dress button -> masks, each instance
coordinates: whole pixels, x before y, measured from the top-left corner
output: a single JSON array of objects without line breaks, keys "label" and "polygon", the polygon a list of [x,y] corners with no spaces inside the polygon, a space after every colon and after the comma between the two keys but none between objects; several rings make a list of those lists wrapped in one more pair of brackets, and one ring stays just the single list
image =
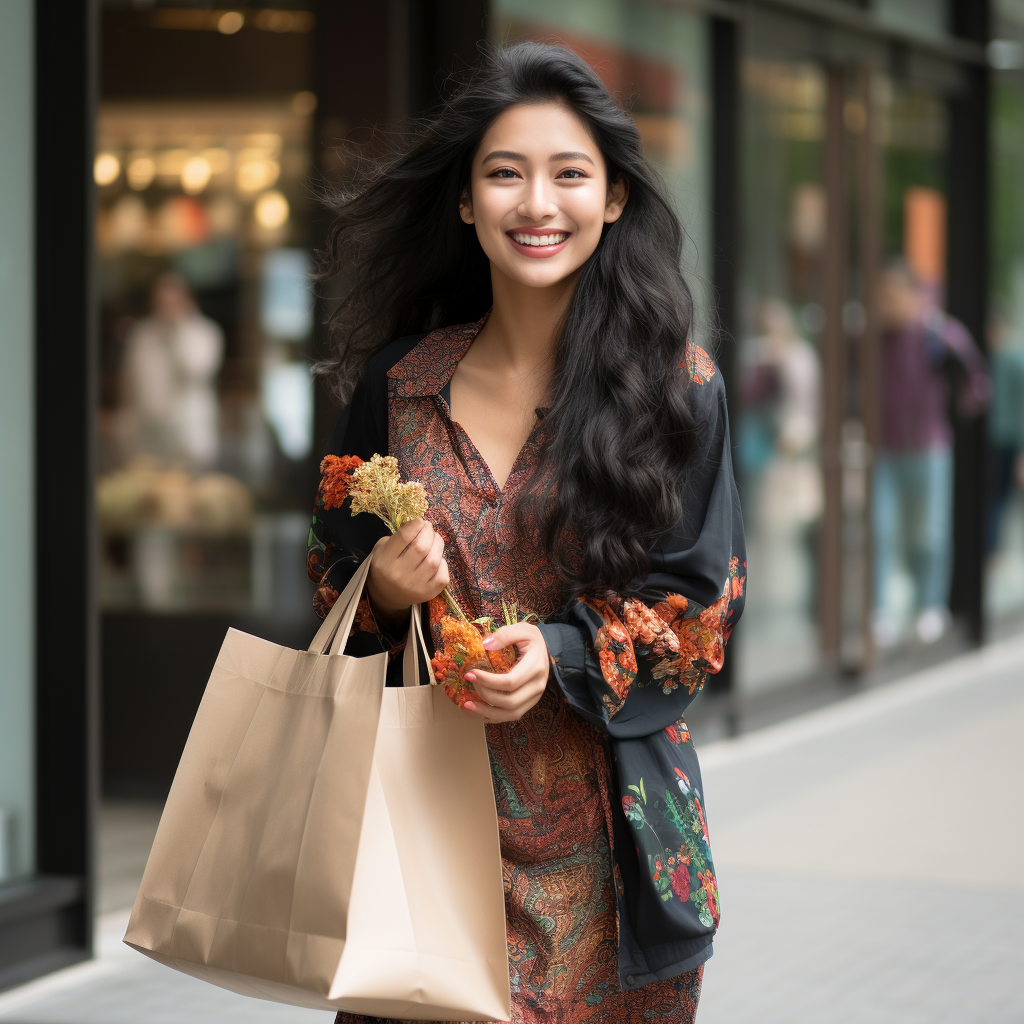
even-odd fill
[{"label": "dress button", "polygon": [[635,984],[635,977],[632,975],[627,975],[625,979],[627,985],[632,986]]}]

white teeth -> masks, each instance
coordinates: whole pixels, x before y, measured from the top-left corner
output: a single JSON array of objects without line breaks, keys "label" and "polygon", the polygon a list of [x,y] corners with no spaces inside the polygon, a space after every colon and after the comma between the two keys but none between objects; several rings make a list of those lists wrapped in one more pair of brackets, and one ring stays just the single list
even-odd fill
[{"label": "white teeth", "polygon": [[542,246],[559,244],[568,237],[568,233],[557,233],[539,236],[527,234],[513,233],[513,237],[516,242],[523,245],[532,246]]}]

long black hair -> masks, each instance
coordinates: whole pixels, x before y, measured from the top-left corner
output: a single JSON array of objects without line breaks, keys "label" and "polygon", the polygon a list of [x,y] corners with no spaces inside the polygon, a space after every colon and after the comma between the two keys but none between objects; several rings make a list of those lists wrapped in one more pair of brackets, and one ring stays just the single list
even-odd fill
[{"label": "long black hair", "polygon": [[396,337],[480,319],[492,303],[489,263],[472,228],[461,221],[458,202],[469,184],[472,159],[488,127],[513,105],[556,100],[567,104],[590,130],[605,160],[609,183],[622,176],[629,186],[628,200],[619,220],[605,226],[600,244],[583,266],[559,332],[542,460],[554,483],[545,536],[547,550],[570,596],[632,590],[649,569],[648,549],[681,518],[684,469],[695,448],[697,427],[686,396],[685,350],[693,318],[693,299],[680,268],[684,234],[657,174],[646,161],[637,127],[586,62],[567,48],[529,42],[489,50],[433,116],[416,126],[410,142],[395,156],[360,173],[350,187],[326,197],[335,214],[323,258],[322,279],[344,274],[349,289],[330,319],[331,351],[317,368],[329,377],[340,400],[346,400],[369,358]]}]

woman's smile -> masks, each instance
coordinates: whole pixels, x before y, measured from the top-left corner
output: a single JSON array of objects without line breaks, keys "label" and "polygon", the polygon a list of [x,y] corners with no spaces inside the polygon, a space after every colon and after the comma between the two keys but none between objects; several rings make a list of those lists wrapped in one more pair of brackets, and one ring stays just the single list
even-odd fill
[{"label": "woman's smile", "polygon": [[555,231],[549,228],[521,228],[507,231],[506,234],[514,249],[530,257],[541,258],[552,256],[562,251],[571,235],[569,231]]}]

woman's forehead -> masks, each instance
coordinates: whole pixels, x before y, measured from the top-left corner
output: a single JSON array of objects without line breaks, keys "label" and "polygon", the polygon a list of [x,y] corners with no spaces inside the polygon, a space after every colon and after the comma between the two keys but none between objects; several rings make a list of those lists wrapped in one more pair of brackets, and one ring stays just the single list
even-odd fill
[{"label": "woman's forehead", "polygon": [[600,159],[600,150],[588,127],[574,110],[562,101],[552,100],[512,106],[496,118],[485,133],[475,159],[481,163],[489,158],[502,159],[550,160],[560,158],[581,158],[581,153],[595,163]]}]

